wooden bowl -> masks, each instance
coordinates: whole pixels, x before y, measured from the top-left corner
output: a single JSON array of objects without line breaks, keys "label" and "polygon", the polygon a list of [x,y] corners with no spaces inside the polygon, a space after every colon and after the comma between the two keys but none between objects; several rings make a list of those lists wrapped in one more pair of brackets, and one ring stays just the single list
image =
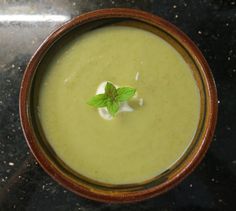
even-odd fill
[{"label": "wooden bowl", "polygon": [[[209,66],[200,51],[188,37],[176,27],[161,18],[145,12],[131,9],[105,9],[88,13],[75,18],[62,26],[51,34],[38,49],[31,59],[24,74],[21,86],[19,104],[21,122],[25,137],[30,148],[35,157],[46,172],[55,180],[68,189],[79,195],[83,196],[90,199],[106,202],[115,202],[119,203],[140,201],[160,194],[174,187],[193,171],[202,159],[208,148],[214,132],[217,116],[217,96],[216,87]],[[152,179],[139,184],[129,185],[111,185],[101,184],[81,176],[70,170],[56,155],[51,148],[43,134],[42,130],[37,123],[36,100],[37,102],[37,90],[40,83],[40,75],[43,74],[37,68],[40,63],[47,55],[47,51],[71,34],[76,30],[83,33],[92,29],[110,24],[125,25],[141,28],[152,32],[161,37],[168,42],[180,53],[191,68],[200,91],[201,103],[201,110],[200,119],[196,134],[190,146],[186,152],[176,164],[166,171]]]}]

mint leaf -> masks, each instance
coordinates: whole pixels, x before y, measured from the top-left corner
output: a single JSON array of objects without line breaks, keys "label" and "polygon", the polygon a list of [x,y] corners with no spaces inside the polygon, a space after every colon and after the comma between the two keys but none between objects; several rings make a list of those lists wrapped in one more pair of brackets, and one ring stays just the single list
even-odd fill
[{"label": "mint leaf", "polygon": [[107,83],[105,87],[105,93],[101,94],[99,94],[91,98],[89,102],[88,100],[88,104],[97,108],[103,107],[107,107],[109,113],[114,117],[117,112],[119,111],[120,103],[121,102],[127,101],[135,95],[136,89],[129,87],[123,87],[116,89],[116,88],[112,83],[108,82]]},{"label": "mint leaf", "polygon": [[105,94],[99,94],[91,98],[88,102],[88,104],[97,108],[102,107],[106,107],[107,105],[108,98],[107,97]]},{"label": "mint leaf", "polygon": [[116,88],[112,83],[108,82],[107,83],[105,89],[105,93],[109,99],[110,98],[113,102],[114,101],[117,95],[117,91]]},{"label": "mint leaf", "polygon": [[107,108],[110,114],[114,117],[117,112],[118,112],[119,108],[119,102],[115,101],[110,101],[110,99],[107,103]]},{"label": "mint leaf", "polygon": [[120,101],[118,102],[123,102],[128,100],[133,97],[136,91],[136,89],[129,87],[121,87],[123,88],[118,88],[117,91],[117,95],[116,100]]}]

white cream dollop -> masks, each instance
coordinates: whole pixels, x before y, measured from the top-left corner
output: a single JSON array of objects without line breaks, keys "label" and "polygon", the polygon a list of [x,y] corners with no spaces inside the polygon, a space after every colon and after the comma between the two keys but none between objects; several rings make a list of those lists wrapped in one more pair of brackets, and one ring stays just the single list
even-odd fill
[{"label": "white cream dollop", "polygon": [[[99,115],[104,119],[107,120],[112,120],[113,118],[108,111],[106,107],[102,108],[98,108]],[[121,104],[120,102],[120,107],[118,113],[123,112],[132,112],[135,110],[132,107],[131,108],[127,102],[122,102]],[[96,93],[97,94],[103,94],[105,91],[105,87],[107,83],[108,82],[102,82],[98,87]],[[114,84],[115,87],[118,88],[118,86]]]}]

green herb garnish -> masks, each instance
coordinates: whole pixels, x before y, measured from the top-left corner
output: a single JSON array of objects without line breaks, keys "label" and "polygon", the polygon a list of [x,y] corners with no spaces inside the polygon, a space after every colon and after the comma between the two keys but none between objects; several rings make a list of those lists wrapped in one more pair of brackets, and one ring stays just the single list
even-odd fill
[{"label": "green herb garnish", "polygon": [[94,107],[99,108],[103,107],[107,107],[108,112],[114,117],[117,112],[118,112],[120,105],[121,102],[127,101],[131,99],[134,95],[136,91],[136,89],[129,87],[124,87],[116,88],[112,83],[108,82],[107,83],[105,87],[105,93],[103,94],[99,94],[91,98],[88,102],[88,104]]}]

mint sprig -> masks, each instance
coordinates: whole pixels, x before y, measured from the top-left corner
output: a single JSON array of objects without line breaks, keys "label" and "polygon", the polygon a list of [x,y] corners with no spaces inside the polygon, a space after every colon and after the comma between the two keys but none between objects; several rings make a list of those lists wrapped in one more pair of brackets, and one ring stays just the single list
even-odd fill
[{"label": "mint sprig", "polygon": [[120,105],[121,102],[127,101],[129,100],[135,95],[136,89],[129,87],[124,87],[116,88],[112,83],[108,82],[107,83],[105,87],[105,93],[96,95],[89,100],[88,103],[90,105],[97,108],[106,107],[107,107],[108,112],[114,117],[117,112],[118,112]]}]

